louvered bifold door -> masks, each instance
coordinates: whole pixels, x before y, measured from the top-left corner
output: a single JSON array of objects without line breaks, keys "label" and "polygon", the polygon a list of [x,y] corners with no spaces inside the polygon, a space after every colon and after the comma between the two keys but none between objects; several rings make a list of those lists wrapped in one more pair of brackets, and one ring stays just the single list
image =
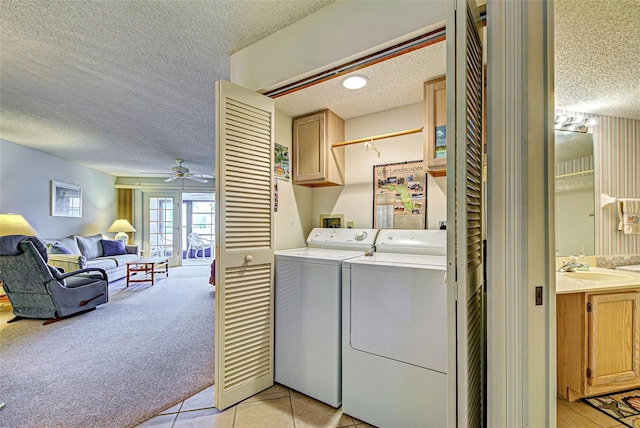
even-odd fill
[{"label": "louvered bifold door", "polygon": [[[456,376],[455,383],[450,378],[449,387],[449,398],[455,401],[455,425],[459,427],[480,427],[484,425],[485,415],[484,376],[486,364],[484,341],[486,330],[482,268],[483,255],[481,230],[482,220],[482,89],[482,56],[481,23],[474,3],[466,0],[456,0],[448,11],[447,34],[447,106],[455,105],[455,109],[448,112],[447,130],[448,160],[448,189],[455,189],[448,202],[448,218],[455,218],[453,232],[449,237],[448,248],[448,278],[454,278],[453,302],[449,306],[456,314],[448,319],[455,320],[456,339],[454,344],[450,342],[450,368],[455,356],[455,370],[449,370],[449,376]],[[452,406],[450,402],[449,408],[452,413]]]},{"label": "louvered bifold door", "polygon": [[273,385],[273,267],[272,168],[274,133],[274,100],[225,81],[217,81],[216,86],[216,226],[215,406],[222,410]]}]

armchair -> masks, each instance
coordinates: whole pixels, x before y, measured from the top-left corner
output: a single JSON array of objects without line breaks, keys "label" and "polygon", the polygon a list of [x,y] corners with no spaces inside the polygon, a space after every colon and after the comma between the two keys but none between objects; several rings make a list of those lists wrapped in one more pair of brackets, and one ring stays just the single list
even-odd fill
[{"label": "armchair", "polygon": [[62,274],[58,269],[47,264],[48,257],[45,244],[38,238],[19,235],[0,236],[0,280],[12,306],[15,317],[10,322],[25,318],[48,319],[43,323],[46,325],[72,315],[94,309],[99,305],[108,301],[108,280],[104,270],[95,268],[84,269]]}]

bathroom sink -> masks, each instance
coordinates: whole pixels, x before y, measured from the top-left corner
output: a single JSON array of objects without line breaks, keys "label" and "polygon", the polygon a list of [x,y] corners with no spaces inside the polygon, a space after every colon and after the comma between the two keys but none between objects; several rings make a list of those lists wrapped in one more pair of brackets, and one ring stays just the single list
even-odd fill
[{"label": "bathroom sink", "polygon": [[598,281],[623,281],[635,278],[635,277],[627,275],[615,273],[601,272],[578,271],[574,272],[564,272],[560,275],[567,277],[581,280]]}]

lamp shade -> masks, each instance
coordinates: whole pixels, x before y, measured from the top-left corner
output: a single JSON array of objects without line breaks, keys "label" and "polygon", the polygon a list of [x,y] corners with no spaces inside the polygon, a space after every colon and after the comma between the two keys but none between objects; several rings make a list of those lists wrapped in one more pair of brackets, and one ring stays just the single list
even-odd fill
[{"label": "lamp shade", "polygon": [[136,229],[130,224],[128,220],[124,219],[116,219],[106,232],[136,232]]},{"label": "lamp shade", "polygon": [[0,236],[17,235],[36,236],[38,234],[22,215],[18,214],[9,213],[5,214],[0,214]]},{"label": "lamp shade", "polygon": [[130,224],[128,220],[124,219],[116,219],[112,225],[108,228],[107,232],[118,232],[115,236],[115,240],[120,240],[127,244],[129,238],[126,232],[136,232],[135,228]]}]

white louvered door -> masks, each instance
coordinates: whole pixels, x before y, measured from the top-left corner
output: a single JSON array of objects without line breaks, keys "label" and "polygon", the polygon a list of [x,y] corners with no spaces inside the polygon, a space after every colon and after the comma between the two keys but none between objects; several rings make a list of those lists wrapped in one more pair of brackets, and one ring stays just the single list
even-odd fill
[{"label": "white louvered door", "polygon": [[274,100],[226,81],[217,81],[216,86],[216,261],[215,342],[215,406],[222,410],[274,384],[273,365],[273,222],[272,171],[274,135]]},{"label": "white louvered door", "polygon": [[448,197],[448,217],[454,226],[448,236],[449,329],[455,325],[456,333],[449,343],[449,380],[448,411],[450,426],[467,427],[483,427],[486,419],[485,403],[486,341],[485,302],[483,283],[482,210],[482,168],[483,164],[482,135],[482,55],[481,22],[473,0],[457,0],[450,2],[447,25],[447,105],[456,107],[447,111],[447,187],[450,193]]}]

